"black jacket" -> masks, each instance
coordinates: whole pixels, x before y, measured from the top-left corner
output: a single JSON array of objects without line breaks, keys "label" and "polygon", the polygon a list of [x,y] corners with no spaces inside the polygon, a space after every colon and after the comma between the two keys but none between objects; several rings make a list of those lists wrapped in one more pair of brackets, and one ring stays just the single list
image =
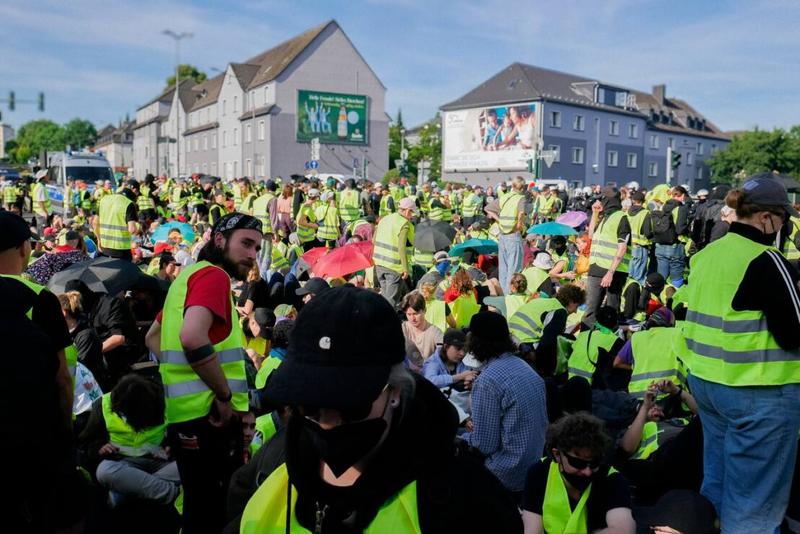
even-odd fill
[{"label": "black jacket", "polygon": [[[417,376],[415,394],[406,407],[401,421],[395,425],[376,456],[354,486],[348,490],[348,499],[340,511],[329,505],[323,529],[324,534],[361,532],[374,518],[382,504],[413,480],[417,481],[418,510],[421,529],[424,533],[522,532],[522,524],[516,505],[497,479],[477,460],[457,455],[454,443],[458,420],[454,409],[439,390],[428,381]],[[274,469],[285,462],[298,496],[295,510],[299,522],[311,531],[314,527],[314,514],[319,493],[318,460],[315,451],[299,431],[299,425],[290,420],[287,428],[262,447],[249,463],[234,473],[230,485],[228,499],[228,514],[231,521],[224,532],[238,532],[240,516],[252,494]],[[345,517],[355,518],[353,526],[344,525],[335,519]]]}]

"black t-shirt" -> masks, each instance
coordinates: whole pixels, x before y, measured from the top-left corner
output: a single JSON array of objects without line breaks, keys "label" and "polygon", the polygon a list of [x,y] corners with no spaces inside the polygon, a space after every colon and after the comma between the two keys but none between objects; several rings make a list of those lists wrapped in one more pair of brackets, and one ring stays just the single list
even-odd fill
[{"label": "black t-shirt", "polygon": [[[631,508],[630,488],[626,479],[619,472],[610,475],[599,477],[593,481],[590,495],[586,503],[588,528],[589,532],[607,527],[606,520],[606,515],[609,510],[617,508]],[[535,464],[529,468],[523,496],[522,507],[525,510],[541,516],[551,460],[547,459]],[[573,510],[578,503],[570,498],[570,505]],[[603,472],[608,467],[603,466],[599,472]]]},{"label": "black t-shirt", "polygon": [[237,305],[242,307],[246,304],[247,300],[252,300],[254,304],[254,308],[264,307],[268,307],[270,300],[270,288],[266,281],[259,279],[253,282],[246,283],[238,300]]},{"label": "black t-shirt", "polygon": [[55,295],[48,290],[43,290],[35,298],[31,317],[32,321],[44,331],[50,338],[56,350],[62,350],[72,344],[72,339],[61,309],[60,303]]}]

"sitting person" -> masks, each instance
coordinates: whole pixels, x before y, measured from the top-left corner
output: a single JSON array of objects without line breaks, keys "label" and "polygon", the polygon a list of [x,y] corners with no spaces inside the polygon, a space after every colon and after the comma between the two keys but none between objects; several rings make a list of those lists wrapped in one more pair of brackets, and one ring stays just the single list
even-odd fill
[{"label": "sitting person", "polygon": [[523,270],[522,273],[526,278],[528,283],[528,290],[532,293],[538,293],[542,296],[547,296],[551,297],[555,295],[554,285],[551,276],[551,272],[554,268],[554,263],[549,253],[545,252],[539,252],[536,255],[531,266]]},{"label": "sitting person", "polygon": [[465,389],[470,389],[477,373],[466,366],[463,362],[465,354],[464,348],[466,341],[466,336],[462,330],[450,329],[445,332],[442,343],[425,362],[422,369],[423,376],[439,388],[458,387]]},{"label": "sitting person", "polygon": [[522,504],[524,529],[525,534],[594,532],[606,528],[617,533],[634,534],[636,526],[632,516],[630,490],[627,482],[621,474],[609,471],[609,467],[603,464],[603,458],[611,442],[600,419],[583,412],[565,416],[549,426],[546,437],[548,457],[532,465],[527,474]]},{"label": "sitting person", "polygon": [[591,329],[581,331],[576,337],[575,341],[572,345],[572,352],[569,358],[569,377],[582,376],[596,389],[605,389],[608,376],[612,369],[615,356],[625,343],[615,332],[618,326],[618,315],[615,309],[608,306],[603,306],[597,311],[595,323]]},{"label": "sitting person", "polygon": [[451,284],[444,295],[446,303],[450,305],[456,328],[462,328],[468,325],[470,320],[480,309],[480,302],[484,296],[489,294],[487,286],[476,286],[465,269],[458,268],[451,278]]},{"label": "sitting person", "polygon": [[443,332],[428,322],[425,316],[426,312],[426,303],[424,297],[417,291],[406,294],[401,302],[401,308],[407,320],[402,323],[402,331],[407,344],[413,344],[420,357],[409,362],[413,369],[418,370],[422,368],[424,361],[433,353],[437,345],[443,341]]},{"label": "sitting person", "polygon": [[256,372],[261,368],[264,361],[270,352],[270,344],[273,328],[276,323],[276,317],[271,309],[260,307],[252,310],[242,322],[242,328],[245,339],[244,347],[252,367],[248,364],[246,368],[248,372],[248,377],[255,377]]},{"label": "sitting person", "polygon": [[170,504],[178,496],[180,479],[176,463],[170,460],[163,446],[166,435],[165,408],[164,392],[159,383],[138,375],[130,374],[123,377],[110,393],[104,395],[93,403],[91,416],[79,440],[86,445],[88,457],[100,460],[96,470],[96,476],[99,483],[110,491],[112,505],[116,504],[126,496],[148,500],[163,504]]}]

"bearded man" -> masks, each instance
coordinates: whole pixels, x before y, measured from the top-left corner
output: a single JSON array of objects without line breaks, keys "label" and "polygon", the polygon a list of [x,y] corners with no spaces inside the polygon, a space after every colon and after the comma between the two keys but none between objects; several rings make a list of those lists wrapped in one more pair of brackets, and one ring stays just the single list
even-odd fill
[{"label": "bearded man", "polygon": [[147,346],[159,359],[165,394],[169,443],[175,455],[184,491],[183,532],[219,532],[224,524],[227,487],[230,476],[241,461],[241,454],[233,455],[230,451],[241,450],[242,432],[238,414],[248,412],[248,401],[243,336],[231,294],[231,278],[244,280],[255,261],[262,241],[262,223],[253,216],[232,212],[220,218],[214,226],[210,239],[201,250],[197,263],[184,269],[171,285],[162,311],[147,336]]}]

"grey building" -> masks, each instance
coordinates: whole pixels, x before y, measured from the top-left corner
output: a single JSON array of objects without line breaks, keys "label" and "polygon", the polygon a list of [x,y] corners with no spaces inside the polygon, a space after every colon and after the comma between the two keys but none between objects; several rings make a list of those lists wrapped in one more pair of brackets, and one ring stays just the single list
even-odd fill
[{"label": "grey building", "polygon": [[133,149],[134,129],[136,125],[135,121],[122,121],[116,126],[109,124],[98,132],[98,137],[93,148],[94,151],[103,153],[111,166],[115,171],[120,172],[127,173],[128,169],[133,167]]},{"label": "grey building", "polygon": [[[307,134],[306,123],[319,132],[321,144],[317,172],[350,175],[356,168],[374,179],[383,176],[388,167],[388,117],[385,112],[385,87],[335,21],[328,21],[241,63],[231,63],[219,75],[188,88],[182,114],[180,142],[180,174],[204,173],[228,179],[245,176],[261,179],[307,173],[306,165],[311,159],[310,140],[317,134]],[[170,129],[163,126],[173,114],[175,94],[164,94],[142,107],[141,133],[142,147],[150,146],[155,136],[148,123],[161,124],[163,138],[171,140]],[[300,100],[310,94],[319,101],[310,118],[308,108]],[[343,104],[338,110],[324,104],[321,95],[341,100]],[[344,104],[351,100],[366,102],[361,115]],[[144,167],[136,165],[136,177],[144,174]],[[144,166],[153,161],[150,156],[141,160]],[[339,135],[333,131],[332,123],[336,124]]]},{"label": "grey building", "polygon": [[635,180],[647,188],[667,181],[667,148],[681,155],[681,162],[670,178],[671,184],[688,184],[692,190],[708,187],[713,178],[706,160],[730,141],[711,121],[682,100],[666,97],[666,85],[657,85],[648,93],[592,79],[518,63],[514,63],[460,98],[441,107],[443,114],[443,180],[491,185],[519,174],[528,177],[526,162],[544,150],[556,155],[550,167],[540,163],[539,178],[564,179],[576,186],[610,183],[623,184]]}]

